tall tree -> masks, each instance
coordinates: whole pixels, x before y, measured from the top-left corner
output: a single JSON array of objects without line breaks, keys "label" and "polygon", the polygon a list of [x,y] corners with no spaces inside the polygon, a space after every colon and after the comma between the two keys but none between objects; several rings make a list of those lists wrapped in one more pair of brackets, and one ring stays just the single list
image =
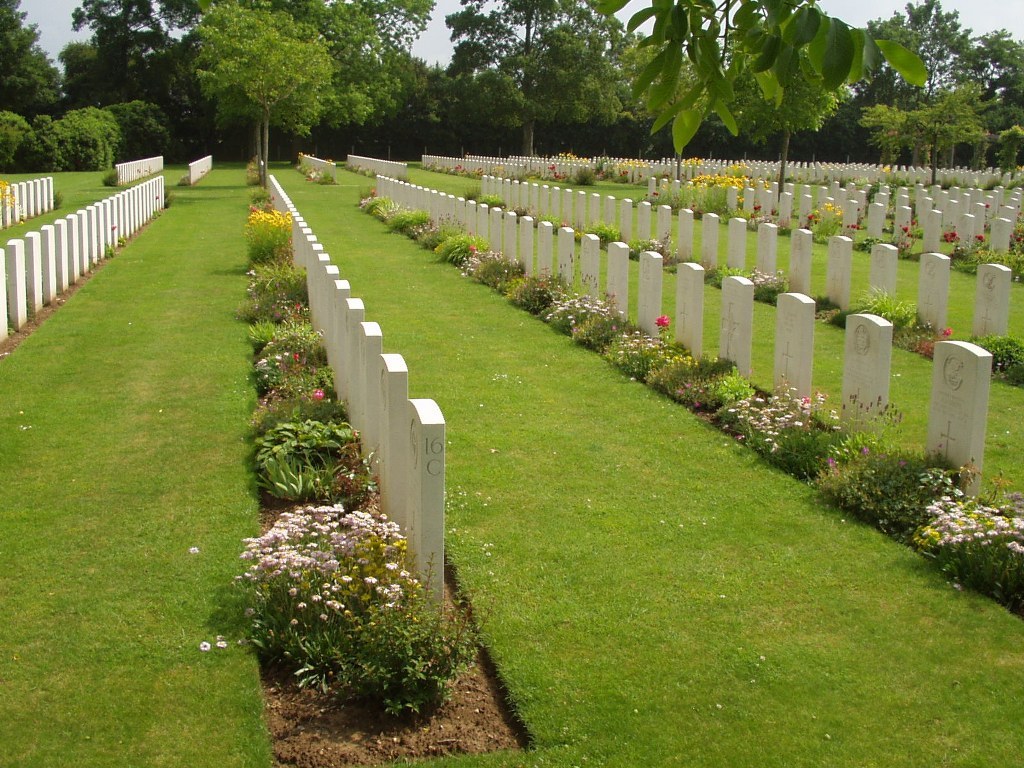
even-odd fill
[{"label": "tall tree", "polygon": [[173,33],[193,27],[198,17],[199,8],[196,0],[82,0],[82,5],[72,13],[73,27],[77,31],[87,28],[92,31],[91,43],[95,46],[97,74],[106,91],[93,97],[103,105],[147,98],[146,85],[150,78],[154,54],[164,51],[174,43]]},{"label": "tall tree", "polygon": [[298,24],[288,13],[246,8],[232,2],[223,2],[215,5],[203,18],[198,28],[202,44],[199,75],[204,92],[217,102],[218,116],[227,122],[248,121],[257,125],[259,170],[260,182],[265,187],[269,147],[269,129],[271,124],[299,134],[307,134],[322,113],[322,100],[331,78],[331,63],[326,46],[310,27]]},{"label": "tall tree", "polygon": [[[535,129],[537,122],[610,122],[619,111],[614,58],[622,42],[621,26],[615,19],[603,19],[587,3],[576,0],[461,0],[462,10],[445,18],[456,46],[449,71],[454,76],[478,79],[481,87],[502,97],[499,107],[502,112],[512,115],[522,128],[522,151],[526,156],[534,153]],[[490,102],[479,105],[485,109]]]},{"label": "tall tree", "polygon": [[19,10],[21,0],[0,0],[0,110],[6,110],[29,117],[50,110],[58,99],[59,73],[38,44],[39,34],[36,24],[25,25],[26,14]]}]

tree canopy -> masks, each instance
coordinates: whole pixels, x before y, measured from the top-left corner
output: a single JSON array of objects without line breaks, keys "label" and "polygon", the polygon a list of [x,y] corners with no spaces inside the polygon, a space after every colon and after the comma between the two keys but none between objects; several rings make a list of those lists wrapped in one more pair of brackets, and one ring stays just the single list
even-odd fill
[{"label": "tree canopy", "polygon": [[31,117],[52,107],[57,101],[59,93],[59,73],[38,44],[39,35],[36,25],[25,26],[26,13],[19,11],[20,0],[0,0],[0,109],[8,110],[27,117]]}]

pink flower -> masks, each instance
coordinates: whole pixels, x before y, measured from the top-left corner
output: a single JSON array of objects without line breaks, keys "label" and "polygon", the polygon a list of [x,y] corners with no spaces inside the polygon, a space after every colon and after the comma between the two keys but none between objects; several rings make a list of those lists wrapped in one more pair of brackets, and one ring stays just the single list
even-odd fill
[{"label": "pink flower", "polygon": [[317,389],[314,390],[312,394],[312,398],[317,401],[323,400],[325,397],[325,393],[323,389]]},{"label": "pink flower", "polygon": [[951,327],[948,327],[944,328],[941,335],[945,338],[947,338],[953,334],[953,330]]},{"label": "pink flower", "polygon": [[660,328],[665,328],[669,327],[670,323],[670,318],[666,315],[659,315],[655,320],[655,324]]}]

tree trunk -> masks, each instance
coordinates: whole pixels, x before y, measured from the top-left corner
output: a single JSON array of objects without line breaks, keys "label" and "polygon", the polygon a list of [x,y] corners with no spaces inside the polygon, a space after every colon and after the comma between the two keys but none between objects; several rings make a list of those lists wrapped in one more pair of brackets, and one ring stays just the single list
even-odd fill
[{"label": "tree trunk", "polygon": [[267,188],[267,180],[269,153],[269,123],[270,117],[269,110],[265,110],[262,123],[262,151],[263,155],[260,164],[260,183],[263,188]]},{"label": "tree trunk", "polygon": [[791,133],[790,129],[783,129],[783,135],[782,144],[780,152],[780,167],[778,181],[779,193],[783,191],[785,184],[788,156]]},{"label": "tree trunk", "polygon": [[523,127],[522,154],[526,157],[534,157],[534,134],[535,122],[532,118],[524,122]]}]

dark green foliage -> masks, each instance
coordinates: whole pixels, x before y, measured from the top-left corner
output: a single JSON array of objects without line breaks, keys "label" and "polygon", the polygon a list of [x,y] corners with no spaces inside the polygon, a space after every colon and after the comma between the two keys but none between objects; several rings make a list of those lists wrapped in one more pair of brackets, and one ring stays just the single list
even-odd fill
[{"label": "dark green foliage", "polygon": [[408,235],[415,229],[428,224],[430,220],[428,211],[418,211],[402,210],[395,213],[387,219],[386,224],[390,230],[401,234]]},{"label": "dark green foliage", "polygon": [[864,448],[847,461],[840,463],[831,462],[817,477],[817,486],[826,499],[844,511],[867,522],[893,537],[908,542],[916,530],[928,522],[927,507],[933,501],[948,493],[955,484],[955,474],[920,455],[903,451],[879,452]]},{"label": "dark green foliage", "polygon": [[457,266],[463,266],[474,254],[483,253],[489,250],[489,245],[486,240],[478,236],[461,233],[449,237],[443,241],[435,248],[435,252],[444,261]]},{"label": "dark green foliage", "polygon": [[250,282],[247,299],[238,310],[238,318],[249,323],[268,321],[277,323],[308,316],[308,294],[305,271],[296,267],[291,263],[281,263],[273,262],[256,266],[250,271]]},{"label": "dark green foliage", "polygon": [[75,171],[96,171],[111,167],[114,163],[117,150],[121,139],[119,126],[113,115],[109,112],[92,107],[67,112],[62,118],[53,124],[55,135],[60,170]]},{"label": "dark green foliage", "polygon": [[513,281],[508,287],[506,295],[512,304],[535,315],[540,315],[550,307],[556,297],[564,293],[564,287],[557,278],[549,276],[528,276],[518,280]]},{"label": "dark green foliage", "polygon": [[993,355],[993,362],[992,366],[994,372],[1006,372],[1010,369],[1024,365],[1024,340],[1019,337],[1007,335],[1003,336],[991,335],[974,339],[974,343],[985,349]]},{"label": "dark green foliage", "polygon": [[31,135],[32,129],[28,122],[21,116],[15,113],[7,111],[0,111],[0,171],[9,172],[15,170],[15,161],[23,145]]},{"label": "dark green foliage", "polygon": [[326,423],[347,422],[347,415],[344,403],[333,399],[320,399],[302,398],[300,399],[281,399],[261,405],[253,415],[252,424],[256,434],[261,435],[273,429],[284,422],[303,422],[309,420]]},{"label": "dark green foliage", "polygon": [[157,105],[139,100],[110,105],[104,109],[113,115],[117,122],[120,130],[121,141],[117,153],[117,161],[122,162],[164,155],[170,146],[171,140],[167,117]]},{"label": "dark green foliage", "polygon": [[596,182],[596,174],[593,168],[585,166],[576,170],[571,179],[571,183],[575,186],[593,186]]}]

